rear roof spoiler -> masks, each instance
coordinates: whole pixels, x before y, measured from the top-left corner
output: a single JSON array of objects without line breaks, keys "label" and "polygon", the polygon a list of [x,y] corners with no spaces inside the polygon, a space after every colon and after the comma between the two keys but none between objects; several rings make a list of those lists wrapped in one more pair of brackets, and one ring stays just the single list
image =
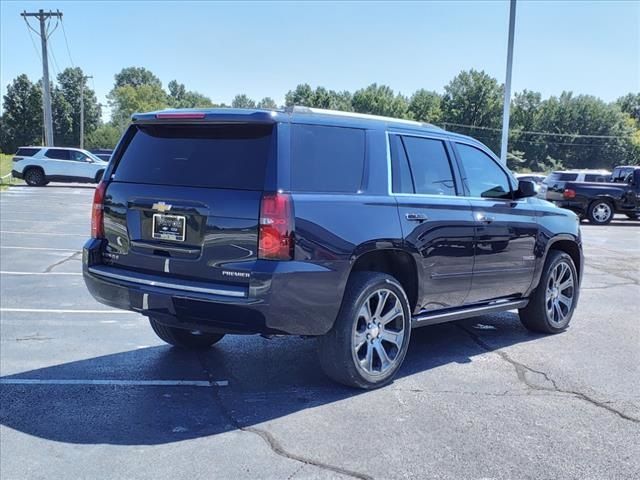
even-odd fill
[{"label": "rear roof spoiler", "polygon": [[195,123],[276,123],[279,112],[275,111],[221,108],[219,109],[186,109],[164,110],[146,113],[136,113],[132,115],[132,123],[176,123],[174,122]]}]

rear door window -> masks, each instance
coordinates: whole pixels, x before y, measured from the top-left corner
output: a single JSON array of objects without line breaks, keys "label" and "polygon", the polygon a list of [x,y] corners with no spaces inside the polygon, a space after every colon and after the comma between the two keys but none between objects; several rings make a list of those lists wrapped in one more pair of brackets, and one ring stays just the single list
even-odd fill
[{"label": "rear door window", "polygon": [[411,172],[403,143],[401,139],[398,135],[390,135],[389,137],[392,168],[392,191],[395,193],[402,193],[411,194],[415,193]]},{"label": "rear door window", "polygon": [[58,149],[48,149],[45,154],[44,156],[51,159],[65,160],[69,160],[70,158],[69,152],[68,150]]},{"label": "rear door window", "polygon": [[424,138],[411,136],[403,136],[402,139],[409,162],[415,187],[415,193],[419,194],[438,195],[456,195],[455,185],[449,158],[443,141],[435,139]]},{"label": "rear door window", "polygon": [[602,175],[596,174],[586,174],[585,177],[585,181],[588,182],[605,182],[607,179],[607,177]]},{"label": "rear door window", "polygon": [[365,131],[361,129],[329,126],[294,124],[291,130],[291,187],[292,191],[314,192],[354,193],[361,189],[365,155]]},{"label": "rear door window", "polygon": [[266,163],[272,151],[273,126],[257,124],[241,125],[228,125],[135,125],[133,135],[116,166],[114,180],[123,182],[194,187],[205,187],[250,190],[264,190]]}]

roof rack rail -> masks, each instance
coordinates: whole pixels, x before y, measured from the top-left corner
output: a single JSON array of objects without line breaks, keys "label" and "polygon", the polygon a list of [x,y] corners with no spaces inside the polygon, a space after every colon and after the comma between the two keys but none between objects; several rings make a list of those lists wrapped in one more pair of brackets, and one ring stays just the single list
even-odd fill
[{"label": "roof rack rail", "polygon": [[442,128],[429,123],[414,121],[415,120],[402,119],[376,115],[342,111],[303,106],[294,105],[285,107],[285,112],[289,113],[316,114],[338,116],[365,119],[376,120],[391,123],[399,123],[407,125],[411,125],[441,130]]}]

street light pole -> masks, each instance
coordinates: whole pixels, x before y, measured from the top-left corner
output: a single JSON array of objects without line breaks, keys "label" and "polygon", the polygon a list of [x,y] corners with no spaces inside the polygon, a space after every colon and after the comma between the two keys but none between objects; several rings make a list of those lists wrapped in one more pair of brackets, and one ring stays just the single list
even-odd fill
[{"label": "street light pole", "polygon": [[504,88],[504,98],[503,113],[502,134],[500,156],[500,161],[506,166],[507,157],[509,126],[510,111],[511,89],[512,66],[513,56],[513,49],[516,11],[516,0],[510,0],[509,30],[508,37],[507,63],[506,68],[506,76]]}]

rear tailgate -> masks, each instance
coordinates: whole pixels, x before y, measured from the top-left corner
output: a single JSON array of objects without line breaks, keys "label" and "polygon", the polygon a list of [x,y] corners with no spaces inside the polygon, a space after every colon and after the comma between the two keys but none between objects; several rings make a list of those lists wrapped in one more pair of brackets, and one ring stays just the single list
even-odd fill
[{"label": "rear tailgate", "polygon": [[104,225],[106,242],[103,257],[106,264],[141,273],[188,281],[226,283],[232,285],[247,285],[252,266],[257,257],[259,209],[268,168],[273,165],[275,125],[257,124],[166,124],[133,125],[134,131],[115,167],[114,174],[107,188],[104,206]]}]

